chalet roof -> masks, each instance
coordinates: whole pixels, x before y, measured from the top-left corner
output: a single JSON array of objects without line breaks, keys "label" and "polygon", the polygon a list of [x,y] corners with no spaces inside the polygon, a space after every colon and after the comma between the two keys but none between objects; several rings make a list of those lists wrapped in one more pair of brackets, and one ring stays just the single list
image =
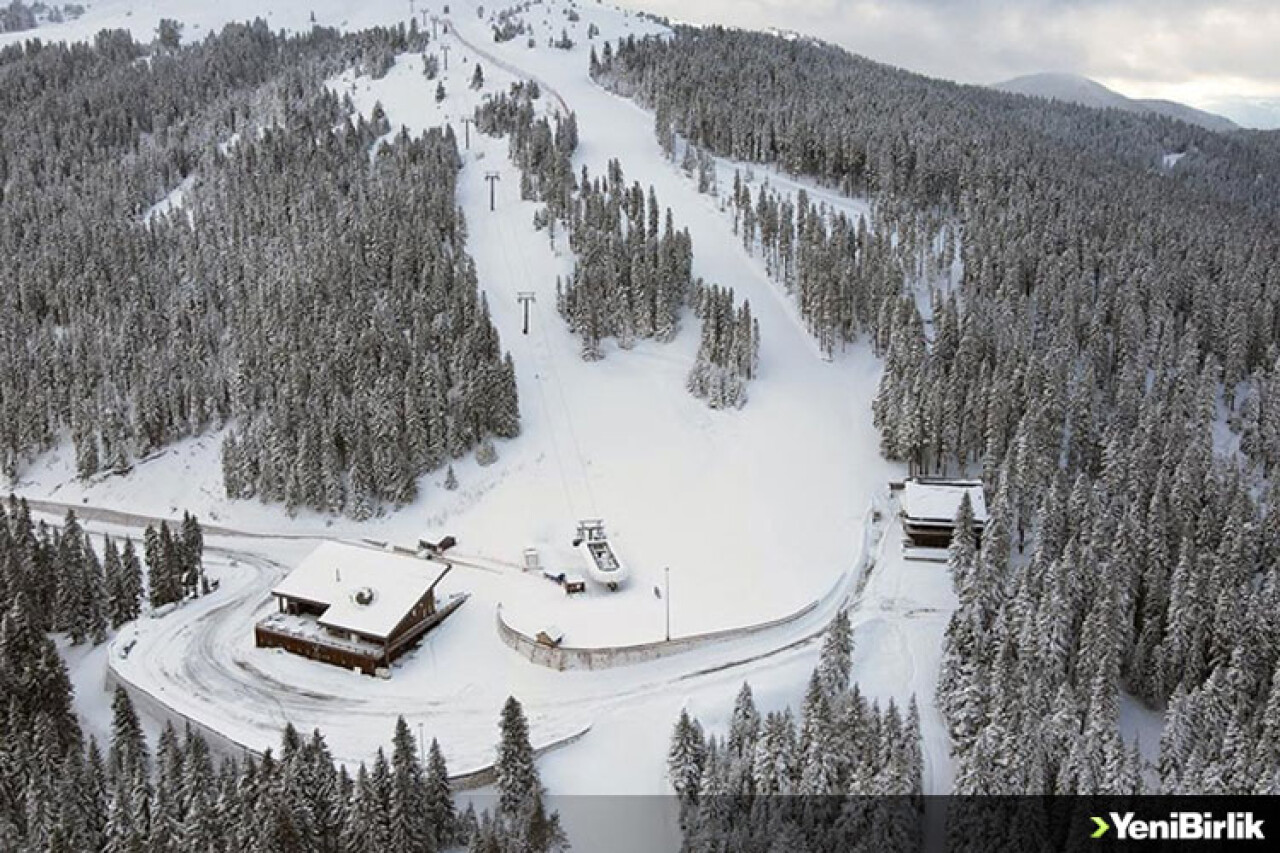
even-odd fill
[{"label": "chalet roof", "polygon": [[439,580],[446,570],[439,565],[417,558],[339,542],[325,542],[313,551],[273,589],[273,594],[324,605],[328,607],[317,620],[321,625],[386,640],[407,614]]},{"label": "chalet roof", "polygon": [[958,512],[962,497],[965,493],[969,494],[975,522],[986,523],[988,516],[981,480],[924,480],[908,479],[905,483],[901,502],[903,514],[912,520],[953,523]]}]

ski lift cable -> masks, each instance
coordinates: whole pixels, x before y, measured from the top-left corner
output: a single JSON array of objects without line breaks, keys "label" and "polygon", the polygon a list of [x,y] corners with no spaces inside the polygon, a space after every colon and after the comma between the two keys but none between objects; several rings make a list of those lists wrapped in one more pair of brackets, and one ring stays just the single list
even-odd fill
[{"label": "ski lift cable", "polygon": [[[540,303],[534,301],[533,308],[536,318],[536,333],[540,340],[546,355],[546,365],[560,400],[561,408],[565,416],[568,434],[576,456],[581,477],[590,505],[590,511],[595,513],[598,505],[574,424],[574,419],[565,394],[556,364],[555,352],[546,330],[546,320]],[[516,247],[523,269],[531,269],[524,255],[523,247],[517,242]]]},{"label": "ski lift cable", "polygon": [[[576,456],[581,477],[590,506],[590,513],[598,513],[598,503],[575,427],[573,418],[556,365],[555,353],[545,327],[545,320],[541,304],[534,300],[533,309],[537,316],[536,331],[546,355],[545,364],[555,386],[566,421],[568,434]],[[501,221],[499,227],[503,240],[503,262],[508,267],[509,281],[514,284],[518,279],[511,267],[511,260],[507,248],[514,245],[522,270],[532,269],[519,240],[510,240]],[[560,472],[570,514],[575,513],[566,475],[553,430],[553,445],[556,449],[556,459]],[[546,400],[546,393],[539,381],[539,392],[542,397],[550,426],[550,408]]]},{"label": "ski lift cable", "polygon": [[593,515],[598,513],[599,505],[594,492],[590,474],[587,467],[584,454],[579,441],[562,383],[555,367],[555,359],[550,350],[550,344],[546,337],[541,307],[535,302],[534,308],[539,317],[539,333],[542,337],[550,355],[548,360],[553,380],[567,418],[568,432],[576,454],[590,503],[590,510]]},{"label": "ski lift cable", "polygon": [[[551,442],[552,453],[558,472],[568,511],[574,515],[574,504],[557,438],[551,407],[540,377],[534,377]],[[503,249],[501,253],[502,261],[507,273],[508,290],[515,285],[517,278],[507,249],[512,243],[503,222],[499,218],[498,227]],[[530,342],[526,341],[524,347],[530,357],[529,361],[537,370],[539,359]]]},{"label": "ski lift cable", "polygon": [[[556,366],[556,353],[548,336],[541,304],[534,300],[534,312],[538,321],[536,331],[547,356],[547,369],[558,394],[570,438],[577,461],[592,513],[598,511],[599,504],[595,497],[595,489],[591,483],[591,476],[586,467],[586,458],[582,450],[582,445],[577,436],[577,431],[573,426],[573,415],[568,404],[568,398]],[[518,241],[507,240],[507,234],[503,232],[503,259],[509,268],[511,261],[507,255],[507,246],[515,246],[522,269],[532,269],[525,254],[524,246]],[[561,466],[561,475],[564,480],[564,491],[568,492],[567,476]],[[539,382],[539,394],[544,392]],[[574,510],[570,501],[570,513]],[[512,276],[512,283],[517,279]],[[557,454],[557,465],[559,460]]]},{"label": "ski lift cable", "polygon": [[[575,513],[574,504],[566,470],[561,455],[550,404],[541,377],[534,377],[534,384],[537,388],[549,435],[553,459],[557,468],[566,503],[566,508],[572,517]],[[500,217],[497,223],[502,247],[500,254],[506,271],[507,291],[514,287],[517,279],[507,248],[513,244]],[[529,363],[537,369],[539,360],[531,342],[525,339],[524,348],[529,356]],[[523,334],[519,338],[524,339]]]}]

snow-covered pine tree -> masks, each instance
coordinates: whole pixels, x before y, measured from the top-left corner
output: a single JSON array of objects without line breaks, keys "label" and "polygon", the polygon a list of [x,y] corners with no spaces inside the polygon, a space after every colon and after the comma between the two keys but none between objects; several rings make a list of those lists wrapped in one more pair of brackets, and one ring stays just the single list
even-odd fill
[{"label": "snow-covered pine tree", "polygon": [[496,448],[491,438],[486,436],[482,441],[476,451],[476,463],[482,467],[486,467],[493,464],[497,461],[498,457]]},{"label": "snow-covered pine tree", "polygon": [[755,704],[752,690],[749,683],[744,682],[736,697],[730,723],[726,747],[729,753],[739,758],[746,758],[753,754],[760,725],[760,716]]},{"label": "snow-covered pine tree", "polygon": [[749,302],[735,310],[733,291],[712,286],[708,288],[699,283],[694,288],[695,313],[702,319],[702,339],[694,365],[687,379],[687,385],[691,393],[706,400],[711,408],[740,407],[746,403],[746,382],[754,376],[758,357],[758,326],[752,319]]},{"label": "snow-covered pine tree", "polygon": [[528,724],[521,705],[515,697],[509,697],[503,706],[500,723],[500,737],[494,766],[499,797],[498,814],[510,819],[522,815],[532,802],[542,796],[541,785],[534,762],[532,747],[529,738]]},{"label": "snow-covered pine tree", "polygon": [[842,608],[837,613],[825,633],[818,666],[819,679],[828,696],[834,699],[844,694],[849,687],[851,673],[853,646],[853,637],[847,609]]},{"label": "snow-covered pine tree", "polygon": [[452,792],[447,768],[443,753],[437,741],[433,738],[429,747],[425,779],[425,811],[434,849],[442,850],[457,842],[463,836],[452,797]]},{"label": "snow-covered pine tree", "polygon": [[397,720],[392,741],[391,771],[392,775],[392,796],[388,818],[391,825],[391,851],[398,853],[415,853],[425,847],[424,840],[433,836],[437,830],[428,823],[428,805],[423,768],[419,759],[418,746],[404,719],[401,715]]},{"label": "snow-covered pine tree", "polygon": [[197,518],[190,513],[184,511],[180,535],[180,551],[182,566],[182,584],[186,595],[196,597],[206,590],[207,583],[204,576],[203,558],[204,546],[203,532]]},{"label": "snow-covered pine tree", "polygon": [[682,709],[672,734],[667,760],[668,776],[677,795],[684,801],[693,802],[697,800],[705,759],[705,750],[702,731],[698,723],[689,716],[686,709]]}]

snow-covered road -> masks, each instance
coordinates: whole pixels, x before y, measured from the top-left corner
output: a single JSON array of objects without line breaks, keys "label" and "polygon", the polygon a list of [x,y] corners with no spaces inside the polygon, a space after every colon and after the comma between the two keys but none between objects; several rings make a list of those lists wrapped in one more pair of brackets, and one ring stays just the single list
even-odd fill
[{"label": "snow-covered road", "polygon": [[441,737],[455,772],[469,773],[489,764],[492,722],[482,709],[509,685],[498,683],[481,690],[465,667],[435,665],[441,656],[457,655],[463,637],[476,658],[509,657],[508,664],[523,671],[521,697],[531,718],[536,745],[545,746],[578,734],[610,709],[710,683],[739,680],[752,671],[807,654],[836,609],[853,600],[867,565],[867,542],[860,544],[846,578],[804,619],[739,640],[710,644],[673,657],[605,672],[560,673],[531,665],[500,647],[493,623],[482,614],[458,633],[443,629],[412,657],[429,656],[440,678],[428,696],[417,679],[376,680],[298,659],[284,653],[254,650],[251,640],[254,622],[272,606],[269,591],[304,544],[257,537],[246,539],[223,534],[209,537],[206,570],[220,581],[216,592],[172,612],[128,625],[112,640],[107,659],[116,676],[182,715],[257,751],[273,745],[287,721],[305,730],[315,726],[324,729],[338,758],[356,763],[385,740],[384,728],[398,713]]}]

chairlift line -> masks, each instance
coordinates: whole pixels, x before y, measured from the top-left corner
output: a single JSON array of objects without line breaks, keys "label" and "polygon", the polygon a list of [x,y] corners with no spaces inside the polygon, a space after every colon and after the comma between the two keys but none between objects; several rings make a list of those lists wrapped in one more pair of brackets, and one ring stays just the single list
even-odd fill
[{"label": "chairlift line", "polygon": [[[570,515],[574,515],[574,504],[566,472],[556,437],[556,433],[551,411],[551,407],[540,377],[535,376],[534,380],[545,417],[551,441],[552,456],[556,465],[564,495],[567,509]],[[514,287],[517,280],[507,249],[513,243],[508,238],[504,224],[500,218],[497,221],[501,248],[500,255],[505,268],[509,288]],[[526,350],[530,357],[530,363],[536,368],[538,363],[538,359],[531,343],[526,343]]]}]

